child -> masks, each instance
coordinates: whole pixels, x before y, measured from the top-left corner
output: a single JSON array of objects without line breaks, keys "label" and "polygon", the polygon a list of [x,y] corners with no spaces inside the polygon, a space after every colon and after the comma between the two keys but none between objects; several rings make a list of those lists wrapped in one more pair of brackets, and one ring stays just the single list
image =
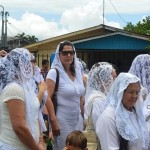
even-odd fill
[{"label": "child", "polygon": [[80,131],[76,130],[77,131],[74,131],[69,134],[68,135],[66,139],[66,145],[63,150],[88,150],[87,145],[87,139],[84,134]]}]

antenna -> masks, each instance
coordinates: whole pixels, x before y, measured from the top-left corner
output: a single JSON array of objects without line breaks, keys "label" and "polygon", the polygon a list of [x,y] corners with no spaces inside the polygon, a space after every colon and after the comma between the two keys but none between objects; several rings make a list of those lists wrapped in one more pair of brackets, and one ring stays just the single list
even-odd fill
[{"label": "antenna", "polygon": [[104,5],[105,5],[105,1],[103,0],[103,24],[104,26],[104,10],[105,6]]}]

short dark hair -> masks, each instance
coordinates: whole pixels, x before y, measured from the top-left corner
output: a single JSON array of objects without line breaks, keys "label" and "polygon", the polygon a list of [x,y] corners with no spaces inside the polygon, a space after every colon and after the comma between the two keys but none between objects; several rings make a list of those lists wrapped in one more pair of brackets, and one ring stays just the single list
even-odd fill
[{"label": "short dark hair", "polygon": [[87,139],[85,135],[84,136],[83,132],[76,130],[74,131],[73,131],[70,133],[68,135],[66,139],[66,147],[68,145],[76,147],[81,148],[81,150],[84,150],[87,146]]},{"label": "short dark hair", "polygon": [[42,66],[47,64],[48,63],[50,62],[46,59],[43,59],[42,62]]}]

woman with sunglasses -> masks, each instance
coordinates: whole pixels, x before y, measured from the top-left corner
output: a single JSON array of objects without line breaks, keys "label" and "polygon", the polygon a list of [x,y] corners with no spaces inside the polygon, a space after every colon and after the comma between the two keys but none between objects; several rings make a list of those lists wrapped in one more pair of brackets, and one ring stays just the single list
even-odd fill
[{"label": "woman with sunglasses", "polygon": [[55,88],[56,80],[56,70],[54,69],[53,68],[57,68],[59,72],[59,81],[57,95],[57,105],[56,116],[58,120],[60,129],[60,136],[56,137],[54,143],[54,149],[58,148],[58,150],[62,150],[65,145],[65,140],[68,134],[73,131],[76,130],[82,130],[84,125],[80,123],[83,121],[81,114],[81,106],[83,110],[83,107],[81,98],[84,94],[85,90],[83,82],[81,67],[76,55],[75,49],[72,43],[68,41],[64,41],[59,44],[56,50],[55,56],[54,60],[52,64],[52,69],[51,68],[48,74],[46,80],[48,92],[48,97],[51,99],[53,93]]}]

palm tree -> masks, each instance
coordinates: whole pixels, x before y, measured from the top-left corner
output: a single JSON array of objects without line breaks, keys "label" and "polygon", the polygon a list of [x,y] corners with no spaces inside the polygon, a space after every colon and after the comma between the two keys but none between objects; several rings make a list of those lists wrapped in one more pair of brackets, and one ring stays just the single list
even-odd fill
[{"label": "palm tree", "polygon": [[20,41],[19,47],[20,45],[20,47],[23,46],[34,43],[38,41],[38,37],[37,39],[33,34],[32,36],[28,35],[27,36],[24,32],[21,34],[19,34],[15,37],[18,37]]},{"label": "palm tree", "polygon": [[36,38],[33,34],[32,36],[28,35],[26,36],[28,41],[30,42],[28,43],[33,43],[38,42],[38,38]]}]

